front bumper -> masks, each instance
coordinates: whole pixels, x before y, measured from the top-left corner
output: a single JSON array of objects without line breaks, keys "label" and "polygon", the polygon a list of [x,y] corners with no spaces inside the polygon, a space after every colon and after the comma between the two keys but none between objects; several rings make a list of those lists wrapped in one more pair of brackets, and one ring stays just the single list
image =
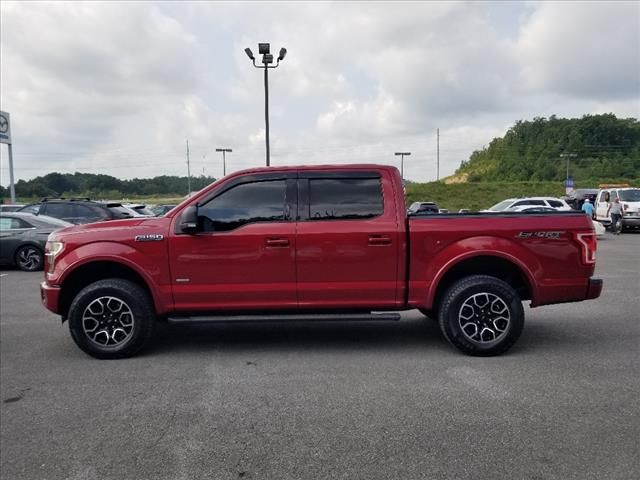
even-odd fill
[{"label": "front bumper", "polygon": [[624,226],[629,227],[640,227],[640,217],[636,217],[636,216],[632,217],[624,216],[622,218],[622,222]]},{"label": "front bumper", "polygon": [[61,288],[57,286],[52,286],[45,282],[40,283],[40,289],[41,299],[44,306],[50,311],[54,313],[59,314],[59,300],[60,296]]}]

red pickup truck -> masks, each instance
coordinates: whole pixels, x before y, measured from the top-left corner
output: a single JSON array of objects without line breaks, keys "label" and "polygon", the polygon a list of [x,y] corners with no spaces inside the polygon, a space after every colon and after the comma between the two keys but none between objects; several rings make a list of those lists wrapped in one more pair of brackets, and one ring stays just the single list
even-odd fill
[{"label": "red pickup truck", "polygon": [[81,349],[97,358],[119,358],[134,355],[148,342],[157,321],[194,322],[277,320],[400,320],[400,311],[416,308],[438,321],[446,340],[467,354],[486,356],[506,352],[520,336],[524,321],[522,301],[529,300],[533,306],[598,298],[603,282],[594,278],[596,239],[591,219],[581,213],[535,214],[466,214],[407,216],[402,182],[397,168],[375,165],[260,168],[238,172],[216,182],[161,217],[105,221],[66,228],[50,235],[45,254],[45,280],[41,285],[41,297],[46,308],[68,320],[72,338]]}]

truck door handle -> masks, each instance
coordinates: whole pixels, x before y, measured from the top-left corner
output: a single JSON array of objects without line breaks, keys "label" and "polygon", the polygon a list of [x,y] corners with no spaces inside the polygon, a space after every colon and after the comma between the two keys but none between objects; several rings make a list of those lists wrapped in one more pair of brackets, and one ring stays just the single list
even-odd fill
[{"label": "truck door handle", "polygon": [[371,235],[369,238],[368,242],[370,246],[387,246],[392,244],[392,241],[390,237],[382,235]]},{"label": "truck door handle", "polygon": [[288,248],[289,246],[289,240],[286,238],[270,238],[266,240],[266,246],[270,248]]}]

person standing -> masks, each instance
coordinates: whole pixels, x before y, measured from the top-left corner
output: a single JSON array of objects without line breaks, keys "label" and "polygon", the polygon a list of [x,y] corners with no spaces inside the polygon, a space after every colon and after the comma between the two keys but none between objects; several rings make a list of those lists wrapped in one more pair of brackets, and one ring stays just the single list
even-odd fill
[{"label": "person standing", "polygon": [[618,230],[617,222],[621,221],[624,211],[619,199],[616,196],[614,202],[610,202],[608,207],[607,214],[611,216],[611,220],[612,230],[614,234],[619,234],[622,229],[622,224]]},{"label": "person standing", "polygon": [[593,217],[593,206],[588,198],[586,199],[585,199],[583,204],[581,208],[581,210],[591,218]]}]

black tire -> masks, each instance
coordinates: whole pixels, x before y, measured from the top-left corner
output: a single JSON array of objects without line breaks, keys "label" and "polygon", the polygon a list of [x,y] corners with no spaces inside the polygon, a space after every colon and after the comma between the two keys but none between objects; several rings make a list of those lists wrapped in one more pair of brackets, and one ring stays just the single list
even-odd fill
[{"label": "black tire", "polygon": [[502,354],[515,344],[522,332],[524,324],[524,313],[521,299],[510,285],[494,277],[482,275],[473,275],[462,279],[453,284],[445,293],[439,312],[439,324],[445,338],[457,348],[467,354],[477,356],[490,356]]},{"label": "black tire", "polygon": [[43,252],[37,247],[33,245],[24,245],[17,250],[15,256],[15,262],[19,269],[23,271],[34,271],[41,270],[43,267],[44,259]]},{"label": "black tire", "polygon": [[68,316],[71,336],[78,347],[91,356],[101,359],[114,359],[131,357],[140,351],[150,340],[156,321],[156,317],[153,306],[148,294],[142,287],[128,280],[114,278],[98,281],[87,286],[78,293],[71,304]]}]

